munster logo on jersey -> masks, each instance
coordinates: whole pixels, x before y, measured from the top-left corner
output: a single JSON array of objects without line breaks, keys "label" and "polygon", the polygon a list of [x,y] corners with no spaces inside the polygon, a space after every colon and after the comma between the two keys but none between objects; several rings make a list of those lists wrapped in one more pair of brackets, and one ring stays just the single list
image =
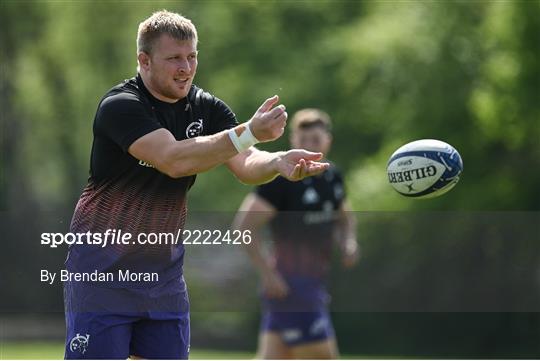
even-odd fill
[{"label": "munster logo on jersey", "polygon": [[305,191],[302,197],[302,202],[305,204],[313,204],[317,203],[320,199],[319,195],[318,194],[314,188],[310,187],[305,190]]},{"label": "munster logo on jersey", "polygon": [[190,123],[186,129],[186,137],[189,138],[193,138],[199,136],[203,131],[203,119],[201,118],[196,121]]}]

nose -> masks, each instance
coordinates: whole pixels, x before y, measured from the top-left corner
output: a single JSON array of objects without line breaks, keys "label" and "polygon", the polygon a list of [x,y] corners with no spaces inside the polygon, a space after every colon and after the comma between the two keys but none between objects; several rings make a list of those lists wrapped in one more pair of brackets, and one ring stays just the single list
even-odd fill
[{"label": "nose", "polygon": [[183,73],[189,74],[191,71],[191,67],[189,61],[186,59],[182,59],[184,60],[179,61],[178,68],[178,72]]}]

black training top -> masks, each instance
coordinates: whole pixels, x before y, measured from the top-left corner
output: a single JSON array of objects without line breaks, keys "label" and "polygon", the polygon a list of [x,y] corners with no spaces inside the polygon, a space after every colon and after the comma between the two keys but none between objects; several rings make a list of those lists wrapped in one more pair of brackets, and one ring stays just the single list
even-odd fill
[{"label": "black training top", "polygon": [[334,237],[334,232],[338,215],[337,211],[341,206],[345,195],[342,176],[338,170],[332,165],[328,170],[318,176],[310,177],[298,182],[292,182],[280,177],[269,183],[256,187],[256,193],[270,203],[277,210],[277,214],[270,223],[270,227],[274,244],[274,254],[278,271],[288,276],[304,276],[312,278],[323,278],[327,273],[330,262]]},{"label": "black training top", "polygon": [[[178,141],[203,135],[209,135],[237,126],[235,115],[224,102],[193,85],[187,97],[172,104],[158,100],[146,89],[140,75],[113,87],[101,100],[94,120],[89,183],[83,191],[74,212],[70,232],[77,233],[91,232],[104,234],[108,229],[131,233],[132,244],[109,244],[105,247],[101,245],[75,244],[70,247],[66,265],[69,272],[114,272],[127,269],[132,272],[158,272],[160,284],[182,275],[184,249],[181,243],[156,245],[139,244],[136,239],[140,233],[163,232],[176,232],[184,227],[186,212],[186,193],[195,181],[195,175],[174,179],[156,170],[153,166],[135,158],[127,152],[131,144],[139,138],[161,127],[169,130]],[[120,286],[144,287],[149,283],[135,283],[123,284],[119,281]]]}]

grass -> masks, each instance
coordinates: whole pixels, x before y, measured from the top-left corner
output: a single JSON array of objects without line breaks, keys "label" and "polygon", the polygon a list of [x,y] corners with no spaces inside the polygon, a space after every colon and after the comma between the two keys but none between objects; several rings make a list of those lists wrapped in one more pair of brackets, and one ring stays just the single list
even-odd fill
[{"label": "grass", "polygon": [[[8,359],[17,360],[25,359],[28,360],[40,360],[63,359],[64,353],[64,344],[60,342],[0,342],[0,360]],[[224,360],[233,359],[241,360],[242,359],[253,359],[255,352],[213,350],[203,349],[192,349],[190,353],[190,359]],[[361,359],[366,356],[355,355],[342,355],[342,358],[349,359]],[[368,357],[372,359],[374,357]]]},{"label": "grass", "polygon": [[0,342],[0,359],[63,359],[64,354],[63,349],[63,344],[56,342]]},{"label": "grass", "polygon": [[[42,360],[59,359],[63,359],[64,355],[64,344],[57,342],[2,342],[0,345],[0,360],[7,359],[12,359],[16,360],[23,359],[37,359]],[[197,349],[193,349],[190,353],[190,359],[252,359],[254,354],[249,352],[235,351],[226,351]]]}]

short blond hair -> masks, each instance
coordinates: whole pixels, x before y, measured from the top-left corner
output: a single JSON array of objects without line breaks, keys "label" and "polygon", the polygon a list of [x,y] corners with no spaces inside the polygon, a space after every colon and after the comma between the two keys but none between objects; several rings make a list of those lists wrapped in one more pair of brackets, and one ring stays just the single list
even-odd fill
[{"label": "short blond hair", "polygon": [[292,132],[293,131],[319,126],[325,129],[329,133],[331,132],[332,122],[330,116],[325,112],[319,109],[313,108],[308,108],[297,111],[291,121]]},{"label": "short blond hair", "polygon": [[182,15],[165,10],[161,10],[152,14],[151,16],[139,24],[137,38],[137,53],[142,52],[149,54],[151,54],[152,49],[155,42],[162,34],[167,34],[176,39],[181,40],[194,40],[197,44],[198,38],[196,29],[193,23]]}]

